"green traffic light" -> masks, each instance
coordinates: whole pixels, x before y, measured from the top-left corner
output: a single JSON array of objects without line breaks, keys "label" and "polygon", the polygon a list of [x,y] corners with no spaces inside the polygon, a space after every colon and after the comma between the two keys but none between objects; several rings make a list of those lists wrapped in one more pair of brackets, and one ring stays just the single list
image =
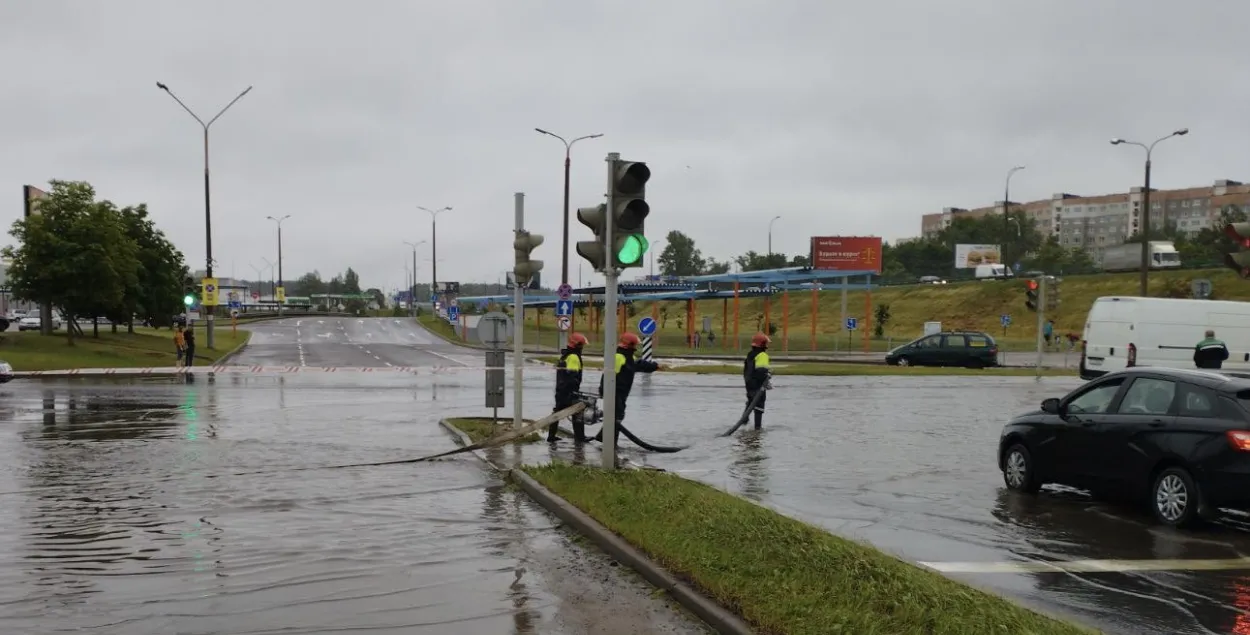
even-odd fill
[{"label": "green traffic light", "polygon": [[624,242],[617,254],[617,262],[627,266],[636,264],[641,260],[649,245],[645,237],[640,234],[633,234],[626,237]]},{"label": "green traffic light", "polygon": [[195,298],[194,295],[189,294],[184,297],[184,304],[188,307],[193,306],[195,302]]}]

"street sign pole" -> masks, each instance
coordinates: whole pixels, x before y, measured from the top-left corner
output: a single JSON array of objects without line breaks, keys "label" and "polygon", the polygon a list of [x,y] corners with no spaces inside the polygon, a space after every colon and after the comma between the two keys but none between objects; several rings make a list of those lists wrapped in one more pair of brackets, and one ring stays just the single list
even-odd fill
[{"label": "street sign pole", "polygon": [[[514,347],[514,413],[513,422],[514,428],[520,428],[522,424],[523,367],[524,361],[523,346],[524,314],[523,283],[519,279],[514,286],[514,320],[515,324]],[[515,229],[518,233],[524,230],[524,193],[518,192],[514,194],[515,222]]]},{"label": "street sign pole", "polygon": [[608,153],[606,160],[607,166],[607,211],[604,224],[604,244],[605,248],[604,269],[605,282],[603,363],[602,373],[603,383],[602,403],[604,415],[602,433],[602,467],[606,470],[616,470],[616,450],[615,446],[616,426],[616,403],[615,349],[610,340],[616,336],[618,300],[617,296],[618,272],[615,268],[617,255],[612,251],[613,241],[613,217],[614,203],[612,195],[616,163],[619,159],[619,153]]}]

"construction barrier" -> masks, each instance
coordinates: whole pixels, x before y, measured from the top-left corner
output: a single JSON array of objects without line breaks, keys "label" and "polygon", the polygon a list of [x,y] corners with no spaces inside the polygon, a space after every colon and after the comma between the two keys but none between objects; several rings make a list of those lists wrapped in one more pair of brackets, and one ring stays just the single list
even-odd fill
[{"label": "construction barrier", "polygon": [[457,371],[479,371],[497,369],[509,370],[513,367],[461,366],[384,367],[325,367],[291,365],[287,366],[214,366],[190,367],[111,368],[77,369],[37,371],[14,371],[15,377],[121,376],[170,376],[201,373],[212,374],[323,374],[329,373],[430,374],[440,374]]}]

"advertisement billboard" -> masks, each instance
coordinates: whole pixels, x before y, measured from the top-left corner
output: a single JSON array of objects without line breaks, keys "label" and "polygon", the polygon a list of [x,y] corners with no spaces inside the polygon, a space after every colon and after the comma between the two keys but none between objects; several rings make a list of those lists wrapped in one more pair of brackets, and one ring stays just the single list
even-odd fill
[{"label": "advertisement billboard", "polygon": [[828,271],[872,271],[879,274],[882,270],[882,241],[881,237],[857,236],[835,236],[831,237],[812,237],[810,259],[813,269]]},{"label": "advertisement billboard", "polygon": [[957,244],[955,250],[955,268],[962,269],[975,268],[979,265],[986,264],[1001,264],[1001,253],[1000,246],[995,244]]},{"label": "advertisement billboard", "polygon": [[23,195],[24,217],[28,217],[36,211],[35,201],[47,197],[48,193],[34,186],[28,185],[23,185]]}]

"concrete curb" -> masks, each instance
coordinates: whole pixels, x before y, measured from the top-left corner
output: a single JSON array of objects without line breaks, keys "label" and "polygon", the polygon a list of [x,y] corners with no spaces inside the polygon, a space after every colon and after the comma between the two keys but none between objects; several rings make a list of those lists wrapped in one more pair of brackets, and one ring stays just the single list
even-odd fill
[{"label": "concrete curb", "polygon": [[519,469],[510,469],[509,475],[532,499],[598,545],[603,550],[615,559],[635,570],[654,586],[664,591],[722,635],[754,635],[755,631],[739,617],[687,585],[681,582],[634,547],[570,503],[549,490]]},{"label": "concrete curb", "polygon": [[[449,419],[444,418],[439,420],[439,425],[452,434],[458,440],[462,447],[470,445],[473,443],[472,439],[464,432],[451,423]],[[480,450],[473,450],[468,452],[482,461],[496,471],[507,471],[489,460]]]},{"label": "concrete curb", "polygon": [[[249,330],[249,335],[245,341],[239,344],[234,348],[223,355],[214,362],[211,366],[223,366],[227,365],[230,359],[238,355],[247,347],[250,342],[251,335]],[[245,326],[243,330],[247,330]]]}]

